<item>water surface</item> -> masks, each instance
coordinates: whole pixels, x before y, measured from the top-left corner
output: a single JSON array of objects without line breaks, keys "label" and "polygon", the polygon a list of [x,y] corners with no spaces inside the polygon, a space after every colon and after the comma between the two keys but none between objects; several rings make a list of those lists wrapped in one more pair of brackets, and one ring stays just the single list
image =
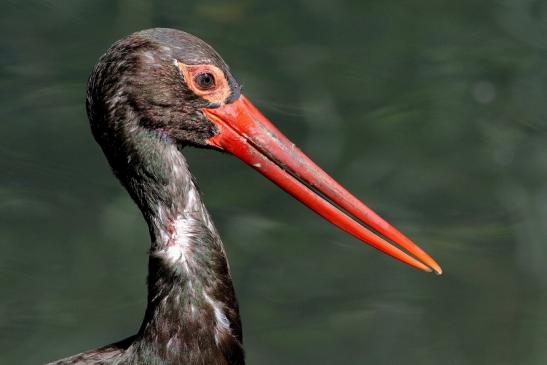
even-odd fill
[{"label": "water surface", "polygon": [[227,247],[241,309],[249,364],[545,364],[547,360],[547,56],[547,6],[541,1],[474,1],[440,2],[432,0],[380,1],[107,1],[62,0],[24,1],[6,0],[0,13],[0,212],[0,364],[37,364],[118,340],[137,331],[144,311],[148,234],[139,212],[115,179],[90,134],[84,108],[85,82],[96,60],[112,42],[133,31],[156,26],[180,28],[204,38],[224,56],[249,97],[303,149],[359,197],[426,248],[442,265],[446,273],[440,278],[413,270],[380,254],[329,225],[234,158],[205,150],[186,152]]}]

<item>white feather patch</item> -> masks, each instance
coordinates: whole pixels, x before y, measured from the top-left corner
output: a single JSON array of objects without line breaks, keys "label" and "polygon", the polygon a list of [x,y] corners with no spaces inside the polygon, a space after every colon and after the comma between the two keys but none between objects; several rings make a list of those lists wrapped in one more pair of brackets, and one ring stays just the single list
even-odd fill
[{"label": "white feather patch", "polygon": [[216,324],[215,331],[215,340],[218,345],[219,341],[219,334],[222,333],[230,332],[230,323],[227,317],[224,312],[223,308],[223,304],[216,301],[211,298],[207,293],[203,293],[205,300],[209,303],[212,308],[214,312]]},{"label": "white feather patch", "polygon": [[174,222],[174,231],[169,238],[169,233],[161,231],[162,236],[167,236],[164,242],[168,243],[160,252],[163,257],[172,265],[176,266],[181,265],[186,272],[189,272],[192,258],[191,250],[192,246],[192,239],[191,228],[192,220],[182,216],[179,216]]}]

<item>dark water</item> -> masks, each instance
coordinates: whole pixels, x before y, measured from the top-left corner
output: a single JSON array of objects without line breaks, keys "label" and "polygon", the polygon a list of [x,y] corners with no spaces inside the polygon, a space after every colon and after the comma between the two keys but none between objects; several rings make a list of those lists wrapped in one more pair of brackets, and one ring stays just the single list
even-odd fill
[{"label": "dark water", "polygon": [[439,260],[446,273],[440,278],[413,270],[382,255],[333,228],[233,157],[205,151],[188,151],[189,159],[227,247],[242,311],[248,360],[252,364],[545,364],[547,360],[547,47],[547,3],[540,1],[413,0],[389,1],[161,1],[3,0],[0,13],[0,364],[37,364],[117,340],[136,332],[144,311],[148,236],[142,217],[110,172],[102,154],[91,138],[84,110],[85,80],[98,57],[114,41],[130,32],[154,26],[173,27],[192,32],[211,43],[225,58],[251,98],[305,151],[362,199],[411,236]]}]

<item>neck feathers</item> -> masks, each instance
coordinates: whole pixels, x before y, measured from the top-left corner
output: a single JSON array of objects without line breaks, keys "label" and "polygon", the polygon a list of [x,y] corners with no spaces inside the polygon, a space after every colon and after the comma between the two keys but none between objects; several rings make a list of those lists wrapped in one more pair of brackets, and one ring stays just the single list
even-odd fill
[{"label": "neck feathers", "polygon": [[153,363],[150,357],[171,363],[243,364],[242,335],[238,307],[223,246],[189,171],[186,161],[175,144],[146,132],[136,132],[124,168],[113,168],[120,179],[140,208],[149,226],[152,242],[149,263],[148,290],[148,305],[143,323],[133,346],[135,360]]}]

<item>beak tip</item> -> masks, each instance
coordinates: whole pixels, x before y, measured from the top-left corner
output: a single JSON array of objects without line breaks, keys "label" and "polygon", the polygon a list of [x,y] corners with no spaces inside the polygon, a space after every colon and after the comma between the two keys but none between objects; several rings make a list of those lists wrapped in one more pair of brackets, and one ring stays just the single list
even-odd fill
[{"label": "beak tip", "polygon": [[437,275],[439,276],[443,274],[443,271],[439,264],[430,256],[427,253],[423,252],[420,248],[419,253],[421,254],[419,257],[424,264],[428,266],[429,269],[430,267],[430,271],[432,271]]}]

